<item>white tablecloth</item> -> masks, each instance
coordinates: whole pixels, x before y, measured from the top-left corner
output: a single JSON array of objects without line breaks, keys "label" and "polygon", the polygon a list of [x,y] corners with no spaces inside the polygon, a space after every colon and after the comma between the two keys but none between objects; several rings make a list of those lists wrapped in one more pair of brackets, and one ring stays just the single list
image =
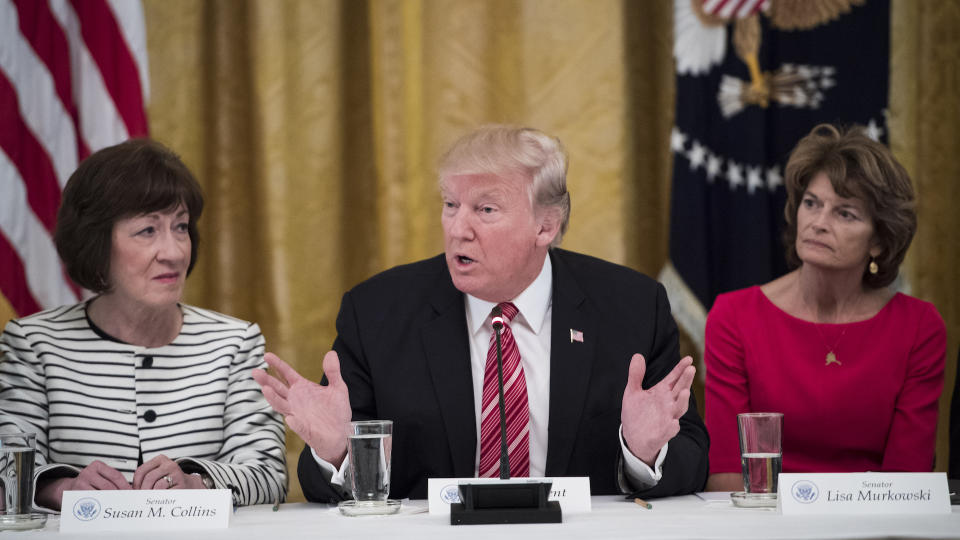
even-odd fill
[{"label": "white tablecloth", "polygon": [[276,512],[268,505],[239,508],[231,517],[229,529],[211,531],[161,532],[156,530],[126,533],[60,534],[58,516],[52,516],[43,530],[24,532],[3,532],[3,538],[56,539],[149,539],[258,540],[338,539],[349,540],[372,539],[494,539],[498,540],[625,539],[809,539],[906,537],[911,538],[960,538],[960,506],[952,507],[953,513],[944,515],[818,516],[809,517],[783,516],[771,510],[735,508],[727,502],[707,502],[695,495],[651,500],[653,509],[646,509],[620,497],[601,496],[592,498],[593,512],[582,514],[564,514],[563,524],[547,524],[450,526],[448,516],[428,515],[425,501],[405,501],[401,514],[393,516],[354,518],[341,516],[335,507],[306,503],[284,504]]}]

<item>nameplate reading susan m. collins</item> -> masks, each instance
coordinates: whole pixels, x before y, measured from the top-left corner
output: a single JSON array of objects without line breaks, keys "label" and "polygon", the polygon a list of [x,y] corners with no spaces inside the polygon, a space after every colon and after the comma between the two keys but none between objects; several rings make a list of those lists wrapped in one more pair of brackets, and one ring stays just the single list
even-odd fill
[{"label": "nameplate reading susan m. collins", "polygon": [[226,489],[209,490],[140,490],[70,491],[64,492],[61,508],[60,532],[130,531],[129,532],[215,529],[228,528],[231,509],[231,491]]},{"label": "nameplate reading susan m. collins", "polygon": [[942,473],[780,473],[779,478],[778,506],[782,514],[950,514],[951,510],[946,475]]}]

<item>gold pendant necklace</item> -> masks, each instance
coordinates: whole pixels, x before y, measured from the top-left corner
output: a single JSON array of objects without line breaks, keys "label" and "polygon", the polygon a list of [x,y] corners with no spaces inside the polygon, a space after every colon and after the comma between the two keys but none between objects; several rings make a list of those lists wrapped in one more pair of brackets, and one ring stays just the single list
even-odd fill
[{"label": "gold pendant necklace", "polygon": [[837,358],[834,352],[832,351],[831,351],[827,353],[826,357],[826,361],[825,365],[829,365],[832,363],[837,363],[838,365],[842,365],[842,364]]},{"label": "gold pendant necklace", "polygon": [[814,323],[821,341],[821,342],[828,351],[825,357],[825,366],[828,366],[832,364],[837,364],[838,366],[842,366],[842,362],[838,358],[835,352],[834,352],[843,338],[847,330],[846,326],[843,330],[832,347],[829,347],[823,335],[819,324]]}]

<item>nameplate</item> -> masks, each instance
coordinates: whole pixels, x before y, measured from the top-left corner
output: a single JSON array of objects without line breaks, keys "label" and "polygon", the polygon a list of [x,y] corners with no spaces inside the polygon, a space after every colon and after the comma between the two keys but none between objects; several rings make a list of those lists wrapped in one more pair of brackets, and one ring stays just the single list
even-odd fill
[{"label": "nameplate", "polygon": [[228,527],[232,504],[230,490],[223,489],[209,490],[145,490],[65,491],[61,507],[60,532],[126,531],[133,532],[175,530],[219,529]]},{"label": "nameplate", "polygon": [[[576,513],[587,513],[591,511],[591,499],[589,477],[557,477],[555,478],[516,478],[508,481],[512,482],[535,481],[552,481],[550,500],[559,502],[563,514]],[[458,486],[462,483],[495,483],[504,482],[496,478],[428,478],[428,489],[429,513],[436,515],[450,515],[450,504],[460,502]]]},{"label": "nameplate", "polygon": [[817,474],[783,473],[779,475],[778,509],[785,515],[814,514],[951,514],[948,485],[945,473],[823,473]]}]

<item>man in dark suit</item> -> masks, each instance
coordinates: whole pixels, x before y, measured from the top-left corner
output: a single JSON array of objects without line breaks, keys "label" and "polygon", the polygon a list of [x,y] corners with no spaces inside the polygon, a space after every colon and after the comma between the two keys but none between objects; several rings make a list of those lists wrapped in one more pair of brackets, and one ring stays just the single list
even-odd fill
[{"label": "man in dark suit", "polygon": [[708,437],[689,389],[694,373],[690,357],[679,360],[677,332],[662,285],[627,268],[556,248],[569,220],[569,196],[565,187],[566,157],[558,140],[532,129],[490,125],[464,137],[442,158],[439,174],[443,203],[444,255],[385,271],[345,293],[337,321],[338,338],[323,360],[327,386],[305,380],[280,359],[268,353],[266,361],[286,378],[287,384],[262,372],[255,375],[267,398],[306,443],[297,471],[307,500],[330,502],[349,496],[341,485],[350,418],[394,420],[391,497],[425,498],[427,477],[472,477],[482,472],[481,429],[484,386],[493,306],[514,306],[519,312],[509,326],[519,352],[524,393],[521,435],[521,459],[532,476],[590,476],[592,494],[632,493],[649,498],[702,490],[707,474]]}]

